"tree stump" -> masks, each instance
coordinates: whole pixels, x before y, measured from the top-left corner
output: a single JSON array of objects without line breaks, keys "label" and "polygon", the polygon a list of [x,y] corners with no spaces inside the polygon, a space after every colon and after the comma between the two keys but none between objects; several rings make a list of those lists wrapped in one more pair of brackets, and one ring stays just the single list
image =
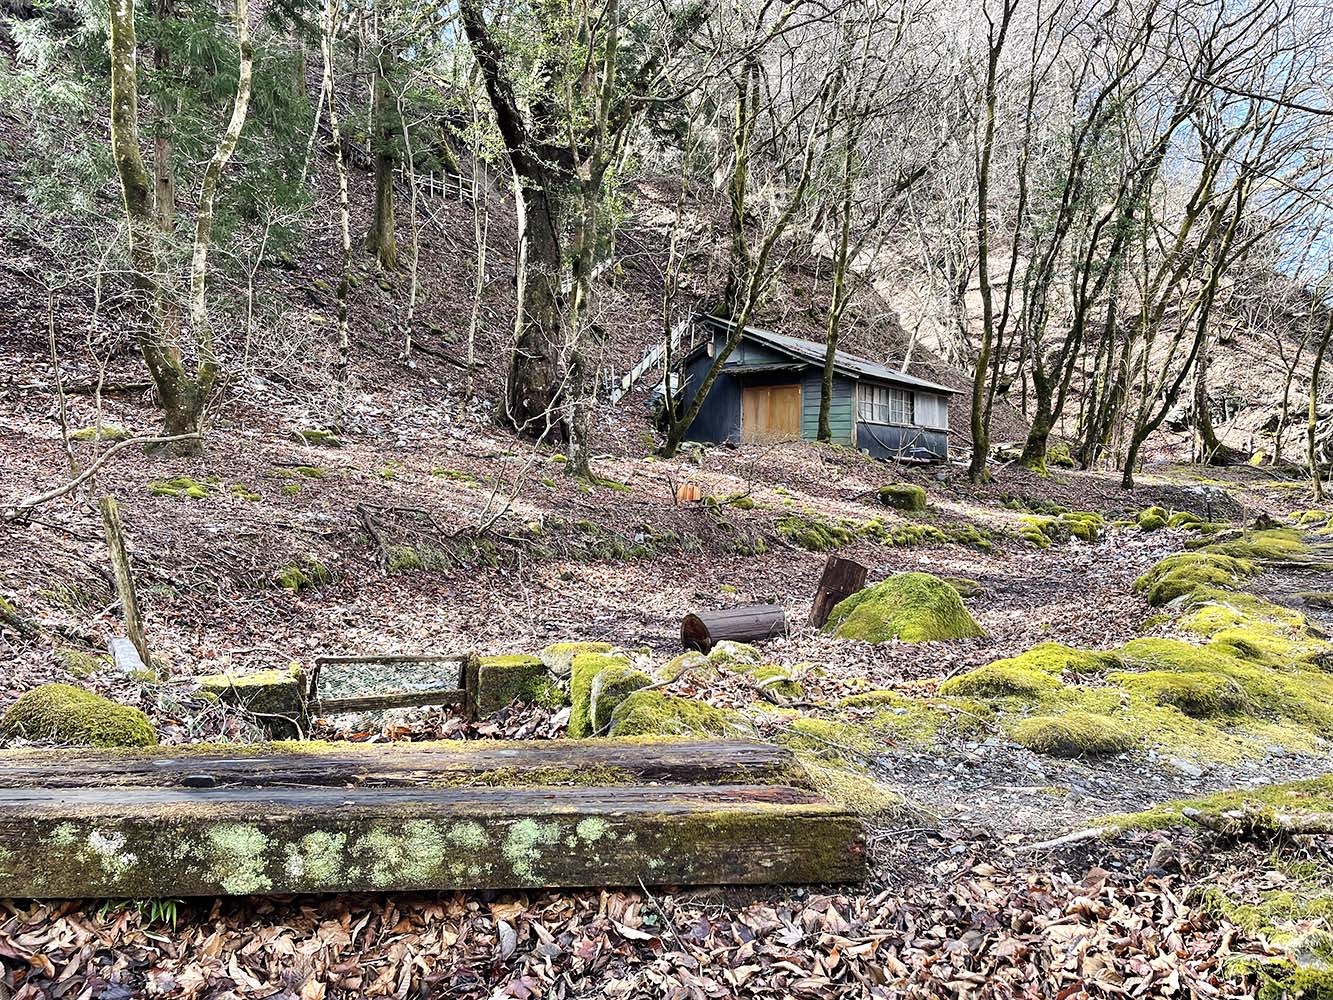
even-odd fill
[{"label": "tree stump", "polygon": [[852,560],[832,555],[827,559],[812,606],[809,623],[816,628],[822,628],[833,609],[839,602],[865,588],[869,568]]},{"label": "tree stump", "polygon": [[785,634],[788,629],[783,605],[769,604],[749,606],[725,610],[693,613],[686,615],[681,625],[681,640],[683,648],[696,650],[706,654],[719,642],[725,640],[749,643],[760,642]]}]

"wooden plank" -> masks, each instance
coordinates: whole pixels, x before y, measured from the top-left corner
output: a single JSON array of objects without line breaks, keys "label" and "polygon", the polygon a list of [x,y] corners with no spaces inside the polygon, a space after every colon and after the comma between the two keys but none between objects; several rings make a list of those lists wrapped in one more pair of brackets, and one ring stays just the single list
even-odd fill
[{"label": "wooden plank", "polygon": [[866,873],[863,829],[855,817],[803,790],[773,785],[694,786],[674,785],[597,788],[342,789],[338,788],[146,789],[11,789],[0,791],[0,896],[51,898],[180,896],[383,890],[491,889],[644,884],[747,884],[860,880]]},{"label": "wooden plank", "polygon": [[277,743],[206,747],[163,747],[105,752],[72,749],[0,750],[0,789],[98,787],[180,787],[193,778],[215,787],[286,785],[357,787],[505,785],[576,783],[588,785],[661,783],[708,784],[780,784],[796,782],[797,767],[789,749],[745,740],[687,739],[648,743],[632,740],[594,739],[535,741],[452,741],[382,744]]}]

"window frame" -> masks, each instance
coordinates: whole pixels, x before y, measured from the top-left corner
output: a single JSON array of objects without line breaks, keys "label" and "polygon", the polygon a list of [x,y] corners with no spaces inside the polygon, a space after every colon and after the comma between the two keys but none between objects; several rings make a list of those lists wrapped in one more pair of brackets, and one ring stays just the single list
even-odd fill
[{"label": "window frame", "polygon": [[916,426],[915,403],[915,394],[913,390],[895,386],[859,381],[857,385],[857,421],[888,426]]}]

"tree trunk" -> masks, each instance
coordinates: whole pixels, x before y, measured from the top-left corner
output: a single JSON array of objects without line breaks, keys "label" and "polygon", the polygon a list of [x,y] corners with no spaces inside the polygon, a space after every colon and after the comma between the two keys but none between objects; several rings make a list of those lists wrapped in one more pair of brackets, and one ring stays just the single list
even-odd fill
[{"label": "tree trunk", "polygon": [[1333,333],[1333,311],[1330,312],[1314,356],[1308,401],[1307,422],[1307,458],[1313,483],[1314,497],[1315,501],[1322,501],[1324,496],[1322,468],[1318,459],[1317,438],[1318,415],[1317,410],[1319,383],[1325,354]]},{"label": "tree trunk", "polygon": [[397,56],[389,46],[381,46],[372,57],[373,116],[374,120],[374,166],[375,198],[373,222],[366,239],[366,249],[375,255],[380,266],[386,271],[396,270],[398,256],[395,227],[394,176],[397,128],[394,120],[396,108],[390,85]]},{"label": "tree trunk", "polygon": [[333,427],[340,427],[346,416],[350,374],[350,336],[348,301],[350,292],[351,239],[348,183],[348,174],[342,143],[341,127],[336,105],[335,42],[338,25],[338,9],[334,0],[326,0],[323,17],[321,44],[327,105],[335,155],[335,163],[339,188],[337,219],[342,255],[337,297],[338,337],[333,376],[333,398],[328,422]]},{"label": "tree trunk", "polygon": [[517,430],[534,438],[563,440],[567,432],[560,415],[566,387],[562,386],[562,336],[560,275],[562,270],[560,197],[546,183],[534,184],[518,180],[522,208],[520,216],[520,245],[517,274],[519,303],[516,324],[516,337],[511,359],[507,390],[507,419]]}]

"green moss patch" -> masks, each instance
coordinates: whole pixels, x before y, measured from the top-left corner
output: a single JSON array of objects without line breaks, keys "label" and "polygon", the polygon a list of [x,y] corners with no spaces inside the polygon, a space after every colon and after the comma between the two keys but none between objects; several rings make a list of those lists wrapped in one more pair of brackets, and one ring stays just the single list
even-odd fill
[{"label": "green moss patch", "polygon": [[280,588],[295,594],[314,586],[325,584],[332,580],[332,573],[320,562],[313,559],[289,564],[275,571],[272,578],[274,584]]},{"label": "green moss patch", "polygon": [[199,687],[202,694],[256,715],[275,716],[297,720],[304,719],[307,711],[306,696],[306,675],[299,665],[293,664],[286,668],[266,670],[247,674],[224,673],[200,678]]},{"label": "green moss patch", "polygon": [[166,480],[155,480],[150,482],[148,488],[151,495],[180,499],[198,500],[206,498],[218,489],[218,482],[216,478],[210,477],[203,480],[197,480],[189,476],[179,476]]},{"label": "green moss patch", "polygon": [[593,734],[602,734],[610,729],[614,712],[625,699],[635,692],[647,687],[652,683],[652,679],[646,672],[625,664],[615,664],[599,671],[592,680],[590,694],[590,712]]},{"label": "green moss patch", "polygon": [[1168,512],[1160,506],[1151,506],[1138,512],[1135,519],[1140,530],[1146,532],[1156,531],[1168,526],[1169,518]]},{"label": "green moss patch", "polygon": [[146,715],[137,709],[120,705],[84,689],[64,684],[47,684],[26,692],[0,717],[0,737],[8,739],[18,738],[106,748],[150,746],[157,744],[157,735]]},{"label": "green moss patch", "polygon": [[1059,516],[1058,522],[1071,536],[1086,542],[1096,541],[1105,527],[1105,520],[1101,515],[1095,512],[1079,511],[1070,511]]},{"label": "green moss patch", "polygon": [[550,644],[539,652],[538,657],[555,676],[566,677],[570,675],[573,660],[579,655],[585,653],[609,653],[614,648],[611,643],[590,641],[564,641]]},{"label": "green moss patch", "polygon": [[879,502],[885,506],[893,509],[910,512],[920,512],[925,510],[927,505],[927,493],[923,487],[913,484],[891,484],[880,487],[877,493]]},{"label": "green moss patch", "polygon": [[1098,756],[1122,753],[1134,748],[1135,740],[1131,732],[1119,722],[1109,716],[1086,712],[1070,712],[1060,715],[1035,716],[1023,720],[1014,727],[1013,734],[1016,741],[1034,752],[1061,757]]},{"label": "green moss patch", "polygon": [[1134,586],[1135,591],[1144,595],[1150,604],[1159,606],[1190,594],[1201,587],[1220,589],[1230,589],[1258,571],[1253,562],[1222,553],[1207,551],[1175,553],[1162,559],[1137,579]]},{"label": "green moss patch", "polygon": [[341,441],[335,432],[320,428],[301,428],[293,431],[292,437],[294,441],[306,445],[320,447],[337,448],[341,447]]},{"label": "green moss patch", "polygon": [[572,657],[570,672],[570,683],[571,711],[568,726],[568,735],[572,738],[583,738],[594,734],[592,710],[592,693],[594,680],[604,670],[615,667],[628,667],[628,662],[624,657],[605,652],[580,652]]},{"label": "green moss patch", "polygon": [[501,709],[515,701],[547,708],[557,708],[568,702],[564,688],[552,675],[539,657],[525,654],[506,654],[479,657],[476,678],[472,682],[473,711],[477,718],[488,718]]},{"label": "green moss patch", "polygon": [[896,639],[909,642],[934,641],[984,636],[984,632],[968,612],[956,590],[940,578],[924,573],[903,573],[860,591],[839,603],[830,614],[825,630],[840,638],[856,639],[871,643],[881,643]]},{"label": "green moss patch", "polygon": [[69,440],[76,442],[94,442],[99,440],[106,442],[117,442],[127,440],[131,437],[130,433],[124,428],[118,425],[104,422],[99,425],[93,425],[77,429],[69,433]]},{"label": "green moss patch", "polygon": [[740,728],[736,719],[729,713],[700,701],[669,695],[659,690],[637,690],[620,703],[612,714],[610,735],[615,737],[684,736],[718,736],[734,733]]}]

